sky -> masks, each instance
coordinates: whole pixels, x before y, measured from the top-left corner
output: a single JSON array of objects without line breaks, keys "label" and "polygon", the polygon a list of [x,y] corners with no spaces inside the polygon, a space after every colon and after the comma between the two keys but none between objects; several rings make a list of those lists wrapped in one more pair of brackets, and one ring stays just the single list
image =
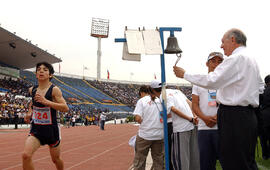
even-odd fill
[{"label": "sky", "polygon": [[[178,64],[190,73],[207,74],[207,68],[205,64],[208,54],[213,51],[224,52],[220,47],[223,34],[228,30],[232,28],[239,28],[247,35],[247,46],[254,54],[259,66],[262,78],[270,73],[269,65],[270,61],[269,51],[270,29],[269,19],[270,13],[269,8],[270,4],[269,0],[175,0],[158,1],[154,0],[100,0],[96,1],[92,0],[29,0],[25,1],[19,0],[1,0],[0,21],[1,26],[11,32],[15,32],[21,38],[31,40],[32,44],[38,44],[39,47],[62,59],[61,68],[61,73],[74,74],[83,76],[83,66],[89,68],[84,71],[84,75],[88,77],[96,77],[97,53],[97,38],[91,37],[91,22],[93,17],[98,18],[109,19],[110,23],[109,37],[101,40],[101,78],[107,79],[107,69],[110,73],[110,79],[131,81],[148,82],[154,79],[154,74],[160,80],[161,74],[160,55],[142,55],[142,60],[138,62],[122,60],[122,52],[123,44],[114,42],[114,38],[124,38],[125,25],[129,29],[136,29],[144,27],[147,29],[154,29],[157,27],[181,27],[183,31],[174,33],[183,52],[182,57]],[[174,55],[165,54],[165,71],[167,83],[187,83],[187,82],[175,77],[172,69],[177,57]],[[165,48],[169,32],[165,32]],[[54,68],[58,72],[58,64],[54,64]]]}]

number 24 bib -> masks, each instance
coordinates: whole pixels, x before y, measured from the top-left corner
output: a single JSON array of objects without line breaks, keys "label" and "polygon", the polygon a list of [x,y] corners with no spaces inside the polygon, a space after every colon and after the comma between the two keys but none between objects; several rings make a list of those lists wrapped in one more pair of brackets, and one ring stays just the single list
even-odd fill
[{"label": "number 24 bib", "polygon": [[35,124],[44,125],[48,125],[52,124],[51,112],[50,107],[37,107],[33,106],[33,110],[32,119],[34,123]]}]

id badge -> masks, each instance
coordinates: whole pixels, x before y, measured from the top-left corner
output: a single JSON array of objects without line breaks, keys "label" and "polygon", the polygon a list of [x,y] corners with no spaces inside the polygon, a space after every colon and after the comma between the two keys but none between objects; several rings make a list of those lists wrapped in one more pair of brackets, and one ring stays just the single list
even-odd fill
[{"label": "id badge", "polygon": [[217,104],[216,103],[216,91],[210,91],[209,89],[208,94],[208,106],[214,107],[215,105],[215,108]]},{"label": "id badge", "polygon": [[159,113],[160,123],[163,123],[163,119],[162,115],[163,117],[163,112],[162,111]]}]

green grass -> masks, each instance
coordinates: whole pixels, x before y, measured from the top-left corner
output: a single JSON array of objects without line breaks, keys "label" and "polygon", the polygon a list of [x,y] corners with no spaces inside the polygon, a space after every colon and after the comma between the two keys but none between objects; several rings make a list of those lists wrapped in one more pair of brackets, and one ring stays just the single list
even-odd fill
[{"label": "green grass", "polygon": [[265,161],[262,157],[262,151],[259,139],[258,138],[258,143],[256,149],[256,160],[259,170],[269,170],[270,168],[270,159],[266,160]]},{"label": "green grass", "polygon": [[222,170],[221,166],[219,162],[220,161],[217,161],[216,168],[216,170]]},{"label": "green grass", "polygon": [[[266,160],[263,160],[262,155],[262,151],[259,139],[258,138],[258,143],[256,149],[256,153],[255,157],[259,170],[269,170],[270,168],[270,159]],[[216,165],[216,169],[218,170],[222,170],[221,166],[219,162],[219,160]]]}]

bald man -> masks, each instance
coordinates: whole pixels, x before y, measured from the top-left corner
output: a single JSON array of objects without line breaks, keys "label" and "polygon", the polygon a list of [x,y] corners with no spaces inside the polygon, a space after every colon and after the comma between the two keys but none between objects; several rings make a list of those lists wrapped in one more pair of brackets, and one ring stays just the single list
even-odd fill
[{"label": "bald man", "polygon": [[238,29],[231,29],[225,33],[222,39],[221,48],[224,50],[224,54],[227,56],[221,64],[217,66],[215,70],[206,75],[194,75],[190,74],[180,67],[174,66],[174,72],[177,77],[182,78],[196,85],[204,88],[217,90],[217,102],[219,103],[218,114],[218,122],[220,158],[221,165],[224,170],[254,170],[258,169],[254,158],[255,154],[257,121],[254,108],[259,106],[259,94],[263,92],[264,84],[261,78],[259,68],[255,59],[251,56],[246,47],[246,41],[247,39],[244,33]]}]

